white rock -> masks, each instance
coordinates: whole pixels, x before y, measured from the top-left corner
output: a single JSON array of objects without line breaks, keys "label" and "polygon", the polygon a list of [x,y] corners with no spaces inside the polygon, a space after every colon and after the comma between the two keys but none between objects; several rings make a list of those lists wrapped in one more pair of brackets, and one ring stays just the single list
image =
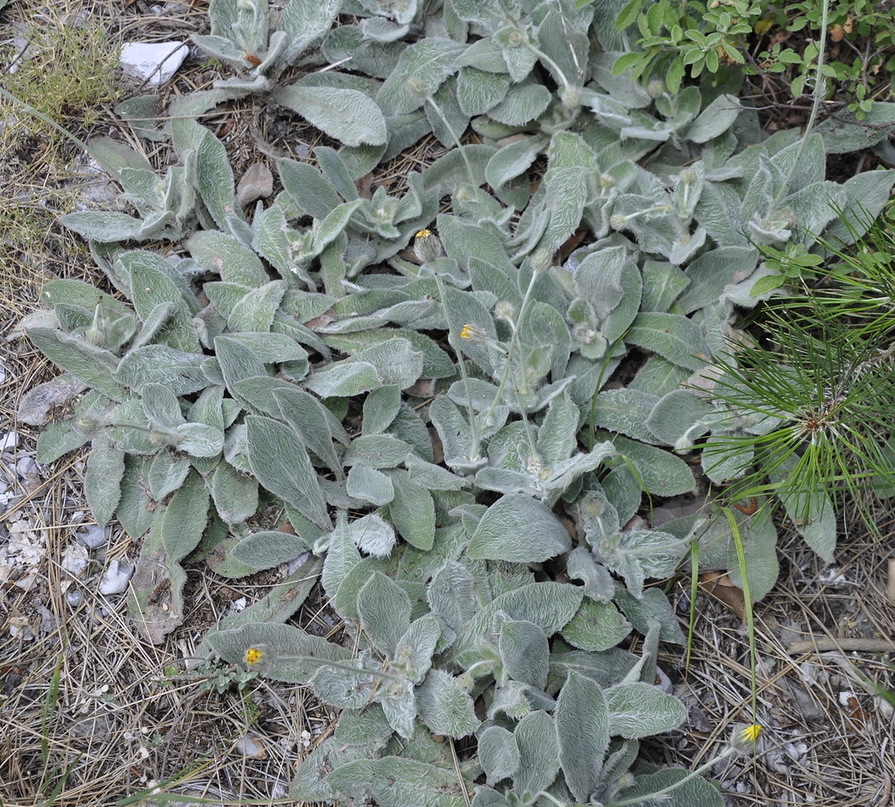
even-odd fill
[{"label": "white rock", "polygon": [[16,471],[20,476],[25,477],[35,472],[37,467],[35,460],[31,457],[22,457],[16,464]]},{"label": "white rock", "polygon": [[104,595],[118,594],[124,592],[134,571],[133,564],[126,560],[113,560],[110,564],[103,577],[99,587],[100,593]]},{"label": "white rock", "polygon": [[74,535],[76,541],[80,544],[89,549],[94,550],[103,546],[107,543],[109,538],[110,528],[93,524],[83,526],[76,531]]},{"label": "white rock", "polygon": [[254,738],[246,735],[236,740],[235,747],[237,752],[249,758],[256,759],[264,759],[267,755],[267,751],[259,738]]},{"label": "white rock", "polygon": [[71,544],[65,548],[61,561],[61,567],[70,574],[75,577],[79,577],[87,567],[89,560],[87,550],[84,546],[77,544]]},{"label": "white rock", "polygon": [[190,51],[184,43],[173,41],[156,43],[127,43],[122,48],[120,59],[123,72],[158,88],[168,82],[179,68]]},{"label": "white rock", "polygon": [[19,436],[17,432],[11,430],[0,436],[0,453],[13,451],[19,445]]}]

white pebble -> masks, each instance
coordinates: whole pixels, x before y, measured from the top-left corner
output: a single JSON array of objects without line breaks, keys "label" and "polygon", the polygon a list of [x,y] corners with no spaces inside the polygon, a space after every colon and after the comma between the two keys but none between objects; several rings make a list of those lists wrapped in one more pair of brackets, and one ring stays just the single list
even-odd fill
[{"label": "white pebble", "polygon": [[79,577],[87,567],[89,560],[86,547],[77,544],[73,544],[66,547],[61,560],[61,568],[74,577]]},{"label": "white pebble", "polygon": [[17,432],[10,430],[0,437],[0,452],[9,452],[14,450],[19,444],[19,436]]},{"label": "white pebble", "polygon": [[235,747],[238,753],[242,754],[247,757],[255,759],[262,759],[266,757],[267,753],[265,748],[259,741],[248,736],[243,736],[236,741]]},{"label": "white pebble", "polygon": [[74,535],[76,541],[91,550],[95,550],[105,545],[108,541],[110,532],[110,528],[94,524],[80,527]]},{"label": "white pebble", "polygon": [[104,595],[119,594],[126,590],[130,579],[133,574],[134,570],[133,564],[126,560],[113,560],[104,574],[101,582],[99,588],[100,593]]},{"label": "white pebble", "polygon": [[23,477],[26,477],[32,474],[36,471],[37,467],[35,460],[31,457],[22,457],[16,464],[16,470],[19,475]]}]

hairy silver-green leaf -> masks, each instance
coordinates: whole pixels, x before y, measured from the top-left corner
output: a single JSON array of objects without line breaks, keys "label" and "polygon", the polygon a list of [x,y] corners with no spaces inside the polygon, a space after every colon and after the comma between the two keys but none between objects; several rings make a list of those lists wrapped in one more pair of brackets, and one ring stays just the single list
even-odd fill
[{"label": "hairy silver-green leaf", "polygon": [[538,689],[543,689],[546,685],[549,666],[549,645],[547,636],[540,626],[528,621],[508,620],[501,623],[498,641],[498,649],[505,673],[514,680],[528,684]]},{"label": "hairy silver-green leaf", "polygon": [[473,700],[457,679],[441,668],[433,668],[417,691],[417,701],[420,717],[434,733],[448,736],[458,739],[473,733],[481,724],[476,716]]},{"label": "hairy silver-green leaf", "polygon": [[390,655],[394,653],[400,639],[410,627],[410,601],[405,590],[388,577],[380,572],[375,572],[358,593],[357,606],[362,629],[376,647]]},{"label": "hairy silver-green leaf", "polygon": [[619,388],[602,391],[598,394],[590,411],[590,416],[594,424],[615,433],[619,433],[647,443],[657,442],[655,437],[647,426],[647,419],[659,400],[656,396],[635,389]]},{"label": "hairy silver-green leaf", "polygon": [[665,450],[619,436],[610,436],[618,454],[634,465],[638,479],[642,482],[644,489],[655,495],[673,496],[689,492],[695,487],[695,479],[691,468],[684,461]]},{"label": "hairy silver-green leaf", "polygon": [[396,529],[407,542],[418,549],[427,550],[432,549],[435,533],[435,512],[433,499],[428,490],[416,484],[408,472],[401,470],[393,470],[389,474],[394,487],[394,496],[388,508],[390,517]]},{"label": "hairy silver-green leaf", "polygon": [[459,631],[475,614],[478,604],[476,600],[474,589],[475,580],[472,574],[466,566],[457,561],[448,561],[433,577],[427,588],[427,600],[433,613],[440,617],[453,631]]},{"label": "hairy silver-green leaf", "polygon": [[631,632],[631,626],[611,603],[594,601],[586,597],[578,612],[568,624],[561,631],[563,638],[575,647],[584,650],[600,652],[616,646]]},{"label": "hairy silver-green leaf", "polygon": [[500,102],[505,96],[510,85],[509,78],[501,75],[482,71],[470,66],[461,68],[457,80],[457,95],[460,107],[466,115],[478,115],[483,114]]},{"label": "hairy silver-green leaf", "polygon": [[500,560],[524,563],[539,563],[569,550],[571,543],[568,532],[548,508],[528,496],[509,493],[490,507],[479,523],[467,550],[470,557],[479,559]]},{"label": "hairy silver-green leaf", "polygon": [[710,404],[695,395],[692,391],[678,389],[670,392],[657,401],[645,421],[645,425],[660,443],[673,446],[677,450],[689,450],[694,444],[696,440],[708,431],[709,427],[701,422],[715,411]]},{"label": "hairy silver-green leaf", "polygon": [[222,461],[217,465],[207,481],[218,514],[229,524],[238,524],[253,516],[258,507],[258,483],[251,476],[239,473],[231,464]]},{"label": "hairy silver-green leaf", "polygon": [[213,633],[208,638],[215,652],[222,658],[230,663],[244,665],[246,651],[253,647],[260,649],[262,656],[260,661],[266,677],[285,682],[305,684],[319,667],[328,661],[347,662],[352,658],[351,651],[292,626],[265,622],[243,624],[237,628]]},{"label": "hairy silver-green leaf", "polygon": [[364,464],[356,464],[350,468],[346,483],[346,490],[349,495],[369,502],[377,506],[388,504],[395,497],[395,489],[391,479],[381,472]]},{"label": "hairy silver-green leaf", "polygon": [[307,543],[299,535],[277,531],[266,530],[254,533],[239,541],[231,550],[232,556],[239,561],[258,570],[267,569],[292,560],[309,549]]},{"label": "hairy silver-green leaf", "polygon": [[445,768],[408,758],[387,755],[378,759],[364,759],[342,765],[327,776],[327,780],[337,792],[348,795],[359,801],[369,794],[380,807],[407,807],[411,805],[424,805],[428,807],[465,807],[466,803],[453,768]]},{"label": "hairy silver-green leaf", "polygon": [[701,144],[724,133],[733,125],[741,110],[740,101],[735,97],[728,94],[722,94],[713,100],[699,115],[686,130],[684,137],[688,140]]},{"label": "hairy silver-green leaf", "polygon": [[644,590],[639,599],[627,590],[621,589],[616,592],[614,599],[616,603],[637,630],[645,636],[648,632],[652,623],[658,623],[660,627],[660,637],[662,641],[684,645],[686,638],[677,620],[674,609],[662,589],[658,587],[651,587]]},{"label": "hairy silver-green leaf", "polygon": [[[669,768],[647,775],[637,776],[633,786],[619,791],[619,798],[634,799],[643,807],[697,807],[723,807],[725,801],[714,784],[701,777],[690,778],[690,772],[681,769]],[[668,791],[662,801],[650,798],[655,792]],[[687,781],[681,784],[685,778]]]},{"label": "hairy silver-green leaf", "polygon": [[551,100],[551,93],[541,84],[522,84],[509,89],[505,97],[501,102],[487,110],[488,116],[502,123],[512,126],[519,126],[537,118],[546,110]]},{"label": "hairy silver-green leaf", "polygon": [[585,546],[576,546],[567,558],[567,573],[571,579],[581,579],[584,583],[585,596],[592,600],[605,603],[612,599],[615,592],[615,584],[607,569],[595,561],[592,555]]},{"label": "hairy silver-green leaf", "polygon": [[493,785],[502,779],[512,777],[519,768],[521,757],[516,739],[512,733],[501,726],[491,725],[478,735],[478,753],[480,763],[486,774],[488,783]]},{"label": "hairy silver-green leaf", "polygon": [[27,328],[28,338],[52,361],[90,387],[115,400],[124,400],[124,391],[113,377],[118,361],[114,354],[97,346],[78,336],[49,328]]},{"label": "hairy silver-green leaf", "polygon": [[87,462],[84,483],[85,494],[92,513],[98,524],[103,525],[110,521],[120,500],[121,492],[120,485],[125,469],[124,453],[113,445],[105,436],[99,435],[92,443],[92,450]]},{"label": "hairy silver-green leaf", "polygon": [[434,94],[443,82],[457,70],[456,59],[465,46],[446,38],[428,37],[404,48],[395,69],[382,86],[376,97],[376,101],[384,113],[389,116],[409,113],[423,105],[426,98]]},{"label": "hairy silver-green leaf", "polygon": [[[379,558],[384,558],[389,556],[396,543],[397,538],[393,527],[376,513],[370,513],[350,523],[350,533],[357,547],[367,554]],[[360,465],[356,468],[368,467]]]},{"label": "hairy silver-green leaf", "polygon": [[514,734],[520,757],[519,765],[513,777],[514,791],[521,793],[527,792],[536,793],[551,787],[560,769],[560,746],[554,719],[544,710],[534,710],[522,718],[515,727]]},{"label": "hairy silver-green leaf", "polygon": [[405,633],[399,638],[393,661],[393,668],[399,669],[414,683],[420,683],[432,665],[432,658],[441,635],[441,630],[437,619],[430,614],[426,614],[413,622]]},{"label": "hairy silver-green leaf", "polygon": [[594,680],[573,671],[569,675],[559,695],[555,712],[556,729],[559,742],[560,760],[566,783],[577,802],[588,802],[599,780],[610,737],[610,718],[609,709],[602,687]]},{"label": "hairy silver-green leaf", "polygon": [[176,395],[185,395],[200,391],[211,383],[202,368],[205,357],[192,353],[185,353],[163,344],[152,344],[131,351],[119,363],[115,376],[115,380],[138,392],[147,384],[157,383],[165,386]]},{"label": "hairy silver-green leaf", "polygon": [[670,534],[656,530],[625,530],[612,537],[605,538],[594,544],[594,554],[611,569],[625,578],[629,591],[637,597],[641,596],[644,582],[647,577],[661,579],[672,574],[688,550],[688,543]]},{"label": "hairy silver-green leaf", "polygon": [[251,466],[260,483],[269,490],[297,509],[314,523],[323,528],[329,527],[330,523],[323,494],[304,445],[293,431],[278,421],[258,416],[246,417],[248,455]]},{"label": "hairy silver-green leaf", "polygon": [[638,738],[670,731],[680,725],[687,718],[687,711],[683,704],[675,697],[665,694],[655,686],[642,682],[627,682],[612,687],[604,691],[610,718],[610,733],[627,739]]},{"label": "hairy silver-green leaf", "polygon": [[455,652],[461,654],[473,649],[479,641],[489,635],[496,615],[502,611],[511,619],[533,622],[541,627],[549,638],[570,621],[579,607],[583,597],[583,589],[579,586],[550,582],[528,584],[499,595],[485,605],[460,629]]},{"label": "hairy silver-green leaf", "polygon": [[643,312],[637,316],[625,335],[625,340],[644,349],[649,350],[682,367],[692,370],[698,370],[710,362],[710,351],[697,324],[681,315],[656,312]]},{"label": "hairy silver-green leaf", "polygon": [[183,456],[178,456],[168,450],[163,450],[151,458],[148,475],[148,483],[151,496],[157,501],[161,501],[181,487],[192,465],[189,459]]},{"label": "hairy silver-green leaf", "polygon": [[330,30],[342,5],[342,0],[290,0],[281,11],[278,29],[286,34],[288,44],[282,54],[284,64],[290,64],[316,40]]}]

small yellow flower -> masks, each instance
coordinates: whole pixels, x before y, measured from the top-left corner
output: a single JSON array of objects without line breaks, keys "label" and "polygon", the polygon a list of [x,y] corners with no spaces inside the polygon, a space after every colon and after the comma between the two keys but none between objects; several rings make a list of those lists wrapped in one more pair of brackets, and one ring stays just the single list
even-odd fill
[{"label": "small yellow flower", "polygon": [[246,664],[250,667],[257,665],[261,661],[264,656],[264,654],[262,650],[256,647],[250,647],[246,652],[244,658]]},{"label": "small yellow flower", "polygon": [[756,743],[760,736],[762,731],[761,725],[753,724],[746,727],[742,730],[742,735],[744,739],[750,743]]},{"label": "small yellow flower", "polygon": [[432,232],[428,229],[422,229],[415,234],[415,238],[420,239],[424,239],[428,238],[432,236]]},{"label": "small yellow flower", "polygon": [[750,755],[754,753],[759,739],[762,733],[762,726],[758,724],[743,725],[734,726],[733,733],[731,739],[731,745],[736,752],[746,755]]},{"label": "small yellow flower", "polygon": [[477,342],[483,341],[487,338],[487,334],[479,327],[471,323],[467,323],[462,326],[459,334],[462,339]]}]

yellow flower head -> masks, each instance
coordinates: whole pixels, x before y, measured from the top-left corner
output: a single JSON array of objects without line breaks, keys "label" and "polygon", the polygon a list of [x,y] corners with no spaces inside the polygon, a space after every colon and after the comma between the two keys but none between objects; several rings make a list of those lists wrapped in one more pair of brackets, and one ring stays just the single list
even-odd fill
[{"label": "yellow flower head", "polygon": [[256,647],[250,647],[246,652],[244,656],[245,663],[250,667],[256,666],[263,658],[264,654],[262,650]]},{"label": "yellow flower head", "polygon": [[757,724],[752,724],[742,730],[742,735],[744,739],[751,743],[756,743],[762,733],[762,727]]},{"label": "yellow flower head", "polygon": [[424,239],[428,238],[432,236],[432,232],[428,229],[422,229],[415,234],[415,238],[420,239]]},{"label": "yellow flower head", "polygon": [[742,754],[749,755],[755,752],[758,741],[762,733],[762,726],[758,724],[741,725],[734,726],[734,729],[731,740],[731,744],[736,751]]},{"label": "yellow flower head", "polygon": [[483,341],[487,338],[487,334],[479,327],[471,323],[467,323],[462,326],[459,334],[462,339],[477,342]]}]

